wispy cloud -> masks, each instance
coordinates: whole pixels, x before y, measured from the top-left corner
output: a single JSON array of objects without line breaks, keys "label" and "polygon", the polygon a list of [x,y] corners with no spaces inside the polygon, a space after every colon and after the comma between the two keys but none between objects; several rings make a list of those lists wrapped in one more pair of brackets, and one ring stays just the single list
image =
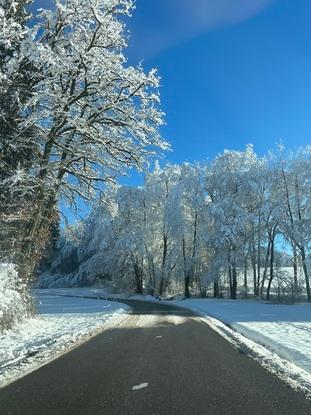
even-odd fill
[{"label": "wispy cloud", "polygon": [[131,42],[132,48],[132,52],[136,57],[150,58],[167,49],[194,37],[198,36],[208,31],[229,25],[238,23],[254,16],[262,11],[277,0],[137,0],[137,9],[134,13],[134,23]]}]

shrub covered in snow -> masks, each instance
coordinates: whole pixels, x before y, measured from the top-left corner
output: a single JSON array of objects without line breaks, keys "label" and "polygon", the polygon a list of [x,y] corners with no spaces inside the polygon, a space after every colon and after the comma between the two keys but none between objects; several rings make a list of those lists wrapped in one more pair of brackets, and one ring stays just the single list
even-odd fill
[{"label": "shrub covered in snow", "polygon": [[34,312],[34,307],[31,298],[24,285],[18,279],[18,275],[13,264],[0,264],[0,331],[9,328],[15,323],[24,319]]}]

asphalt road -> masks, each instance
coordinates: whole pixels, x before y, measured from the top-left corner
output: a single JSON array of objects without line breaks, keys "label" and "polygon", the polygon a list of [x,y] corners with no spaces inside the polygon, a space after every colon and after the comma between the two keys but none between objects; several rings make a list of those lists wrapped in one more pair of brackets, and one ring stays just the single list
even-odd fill
[{"label": "asphalt road", "polygon": [[131,301],[126,302],[133,307],[133,313],[127,316],[119,326],[105,331],[90,341],[58,359],[23,378],[0,390],[0,415],[206,415],[257,415],[305,415],[311,415],[311,402],[306,400],[301,393],[296,392],[268,373],[259,365],[236,349],[189,311],[173,308],[169,306]]}]

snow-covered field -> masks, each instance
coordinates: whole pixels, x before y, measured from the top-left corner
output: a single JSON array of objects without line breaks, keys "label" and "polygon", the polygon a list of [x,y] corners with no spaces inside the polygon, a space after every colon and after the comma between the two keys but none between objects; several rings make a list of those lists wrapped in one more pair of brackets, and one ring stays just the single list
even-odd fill
[{"label": "snow-covered field", "polygon": [[[56,295],[55,290],[36,290],[35,294],[38,300],[39,316],[18,324],[12,329],[0,334],[0,387],[37,368],[79,344],[99,332],[110,323],[114,324],[122,313],[129,311],[126,305],[115,302],[82,298],[75,298]],[[92,295],[98,297],[104,295],[103,291],[76,290],[71,294],[68,289],[57,294]]]}]

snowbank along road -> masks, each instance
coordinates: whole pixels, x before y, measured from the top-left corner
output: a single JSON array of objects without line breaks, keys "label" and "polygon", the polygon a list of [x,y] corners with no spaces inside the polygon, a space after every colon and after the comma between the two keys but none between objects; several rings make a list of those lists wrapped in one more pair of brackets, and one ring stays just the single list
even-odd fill
[{"label": "snowbank along road", "polygon": [[125,316],[117,326],[106,330],[93,339],[60,358],[0,390],[0,415],[7,415],[100,415],[203,415],[208,414],[253,415],[257,414],[278,415],[311,415],[311,402],[306,399],[303,394],[295,391],[267,372],[258,364],[236,349],[200,320],[192,311],[159,304],[128,300],[124,302],[133,308],[133,312]]}]

